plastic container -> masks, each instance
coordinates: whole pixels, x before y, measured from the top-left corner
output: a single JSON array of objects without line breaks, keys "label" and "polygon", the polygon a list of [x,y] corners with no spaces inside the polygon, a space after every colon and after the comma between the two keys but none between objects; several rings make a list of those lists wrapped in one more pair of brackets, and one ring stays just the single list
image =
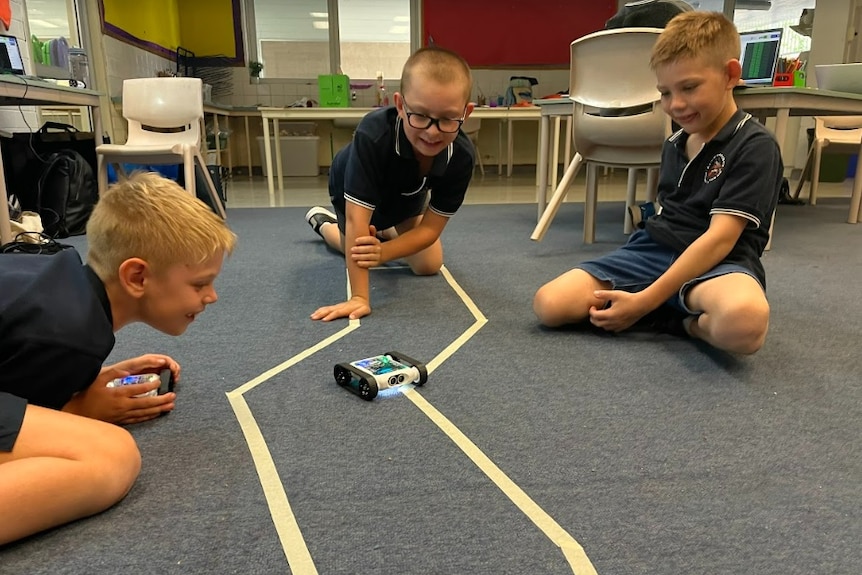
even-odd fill
[{"label": "plastic container", "polygon": [[[319,175],[318,155],[319,151],[319,138],[316,134],[316,123],[292,122],[280,124],[282,131],[279,144],[281,152],[283,175],[287,177],[314,176]],[[257,137],[260,154],[263,176],[267,176],[265,148],[263,135]],[[277,175],[274,137],[270,137],[270,144],[273,155],[272,170]]]},{"label": "plastic container", "polygon": [[69,48],[69,63],[71,78],[77,82],[79,87],[87,88],[91,87],[89,73],[89,66],[87,54],[82,48]]}]

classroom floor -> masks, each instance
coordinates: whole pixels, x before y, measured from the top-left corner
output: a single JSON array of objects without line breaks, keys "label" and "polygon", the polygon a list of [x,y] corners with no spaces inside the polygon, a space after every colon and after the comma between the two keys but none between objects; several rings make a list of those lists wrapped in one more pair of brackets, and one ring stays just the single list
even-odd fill
[{"label": "classroom floor", "polygon": [[[268,195],[266,178],[259,176],[250,177],[243,175],[236,175],[228,183],[228,208],[266,207],[300,207],[318,205],[328,206],[327,176],[285,178],[284,191],[275,190],[273,197]],[[512,204],[536,202],[535,170],[533,166],[516,166],[511,177],[496,175],[496,168],[487,169],[484,177],[477,170],[466,197],[465,204]],[[626,171],[616,170],[601,176],[599,184],[599,201],[621,201],[625,199]],[[818,197],[850,197],[852,189],[852,178],[839,183],[820,182]],[[583,202],[584,176],[582,172],[568,192],[567,202]],[[807,199],[808,185],[802,190],[801,197]],[[795,191],[796,179],[791,184],[791,192]],[[642,178],[639,190],[644,190]]]}]

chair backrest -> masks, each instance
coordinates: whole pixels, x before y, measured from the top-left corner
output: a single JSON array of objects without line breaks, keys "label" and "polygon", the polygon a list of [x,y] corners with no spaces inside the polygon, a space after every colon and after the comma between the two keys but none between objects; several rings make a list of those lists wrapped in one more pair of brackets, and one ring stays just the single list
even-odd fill
[{"label": "chair backrest", "polygon": [[471,116],[466,119],[462,124],[461,129],[465,134],[469,135],[477,133],[481,127],[481,118],[476,118]]},{"label": "chair backrest", "polygon": [[575,40],[571,45],[571,58],[569,96],[574,102],[573,133],[575,148],[585,160],[614,165],[654,165],[660,163],[661,149],[669,131],[669,122],[660,105],[660,95],[656,87],[656,77],[649,65],[650,51],[662,30],[655,28],[621,28],[593,33]]},{"label": "chair backrest", "polygon": [[650,53],[654,44],[662,30],[657,28],[621,28],[601,31],[584,36],[571,43],[569,97],[588,106],[603,108],[623,108],[639,106],[657,101],[660,96],[656,86],[656,77],[649,65]]},{"label": "chair backrest", "polygon": [[862,145],[862,116],[816,116],[815,121],[815,127],[814,136],[821,146],[829,146],[831,152],[857,153]]},{"label": "chair backrest", "polygon": [[[862,130],[862,116],[814,116],[815,137],[819,137],[817,132],[824,133],[837,131],[846,132],[853,132]],[[829,132],[822,132],[826,130]]]},{"label": "chair backrest", "polygon": [[158,77],[130,79],[124,80],[122,105],[123,115],[128,121],[128,136],[127,145],[159,145],[183,143],[200,146],[200,126],[203,114],[202,80],[198,78]]}]

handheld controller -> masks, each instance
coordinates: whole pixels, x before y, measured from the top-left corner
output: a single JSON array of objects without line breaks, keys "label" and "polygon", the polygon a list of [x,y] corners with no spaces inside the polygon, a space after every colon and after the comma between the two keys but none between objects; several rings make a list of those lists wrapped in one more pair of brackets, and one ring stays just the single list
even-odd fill
[{"label": "handheld controller", "polygon": [[158,388],[146,393],[133,396],[136,397],[150,397],[164,394],[174,390],[174,382],[173,375],[170,369],[164,369],[158,374],[150,373],[135,375],[131,375],[109,381],[106,387],[116,387],[135,384],[159,381],[160,385]]},{"label": "handheld controller", "polygon": [[370,401],[375,398],[380,390],[388,389],[411,383],[421,387],[427,380],[427,370],[424,364],[399,352],[389,352],[385,354],[347,363],[336,364],[334,368],[334,376],[337,383],[363,399]]}]

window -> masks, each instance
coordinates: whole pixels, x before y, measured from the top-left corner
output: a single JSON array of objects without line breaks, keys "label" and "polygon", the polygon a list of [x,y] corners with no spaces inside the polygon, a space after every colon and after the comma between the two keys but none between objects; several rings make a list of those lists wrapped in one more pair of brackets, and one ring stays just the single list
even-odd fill
[{"label": "window", "polygon": [[80,45],[75,12],[75,0],[27,0],[26,5],[30,33],[42,41],[63,37],[67,39],[70,45]]},{"label": "window", "polygon": [[[386,78],[399,78],[404,62],[411,52],[411,0],[306,0],[286,2],[282,0],[249,0],[248,12],[254,23],[250,28],[254,31],[253,43],[256,48],[257,58],[264,63],[263,76],[267,78],[315,78],[320,74],[336,73],[339,69],[352,78],[373,79],[380,70]],[[417,6],[419,0],[412,0]]]},{"label": "window", "polygon": [[[800,53],[810,51],[811,41],[810,36],[811,32],[810,27],[806,28],[798,26],[803,9],[814,9],[815,0],[793,0],[784,2],[772,1],[768,9],[742,9],[738,7],[734,13],[734,22],[740,32],[780,28],[784,28],[779,55],[785,57],[797,57]],[[750,5],[738,1],[736,6],[743,6]]]},{"label": "window", "polygon": [[[794,57],[810,49],[810,30],[806,31],[796,26],[799,22],[803,9],[814,9],[815,0],[736,0],[733,21],[740,32],[784,28],[780,50],[780,56],[789,57]],[[698,10],[724,11],[725,0],[689,0],[690,4]]]}]

